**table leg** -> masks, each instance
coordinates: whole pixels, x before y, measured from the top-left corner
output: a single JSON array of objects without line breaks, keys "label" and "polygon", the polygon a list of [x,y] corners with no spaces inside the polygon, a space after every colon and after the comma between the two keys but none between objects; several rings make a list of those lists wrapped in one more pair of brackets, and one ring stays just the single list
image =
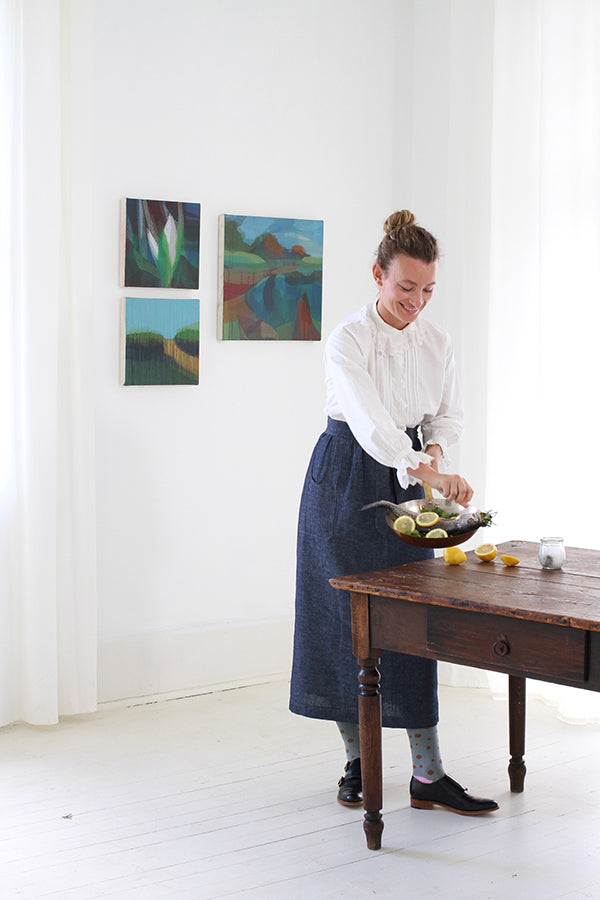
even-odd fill
[{"label": "table leg", "polygon": [[524,760],[525,744],[526,687],[526,681],[524,677],[508,675],[509,724],[509,743],[511,756],[508,768],[511,791],[518,793],[523,792],[526,767]]},{"label": "table leg", "polygon": [[359,683],[359,716],[362,782],[365,814],[364,819],[364,828],[368,848],[372,850],[380,850],[383,825],[381,813],[382,803],[382,761],[381,716],[380,676],[377,667],[380,662],[380,658],[363,658],[358,660],[360,668],[358,677]]}]

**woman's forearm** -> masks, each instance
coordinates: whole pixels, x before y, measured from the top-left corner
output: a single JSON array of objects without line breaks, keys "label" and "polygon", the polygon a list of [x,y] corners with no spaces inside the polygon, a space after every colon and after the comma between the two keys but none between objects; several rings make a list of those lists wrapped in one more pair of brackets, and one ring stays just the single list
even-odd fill
[{"label": "woman's forearm", "polygon": [[424,451],[428,456],[432,457],[432,461],[431,466],[439,472],[439,464],[441,460],[443,454],[442,447],[438,444],[430,444],[425,447]]}]

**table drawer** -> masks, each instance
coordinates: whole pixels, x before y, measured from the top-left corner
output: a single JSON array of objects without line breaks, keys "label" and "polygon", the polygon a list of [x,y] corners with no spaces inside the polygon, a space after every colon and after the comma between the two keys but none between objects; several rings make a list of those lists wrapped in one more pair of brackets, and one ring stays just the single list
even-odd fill
[{"label": "table drawer", "polygon": [[584,681],[586,674],[586,632],[561,626],[491,615],[475,613],[442,607],[429,607],[427,621],[427,649],[455,662],[465,661],[470,665],[506,671],[521,671],[533,676],[537,674],[574,681]]}]

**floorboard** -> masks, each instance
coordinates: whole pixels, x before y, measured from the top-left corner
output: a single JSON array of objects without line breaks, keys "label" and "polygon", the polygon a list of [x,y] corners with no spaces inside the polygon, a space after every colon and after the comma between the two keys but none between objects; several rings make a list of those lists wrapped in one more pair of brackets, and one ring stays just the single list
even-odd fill
[{"label": "floorboard", "polygon": [[367,851],[362,830],[362,812],[342,807],[334,799],[344,760],[340,738],[333,724],[294,716],[287,711],[287,683],[275,682],[187,698],[101,709],[96,715],[68,718],[52,729],[15,725],[0,730],[0,898],[83,900],[112,897],[126,900],[178,900],[334,898],[436,898],[470,900],[508,897],[527,900],[600,900],[600,765],[600,727],[563,724],[540,700],[528,701],[526,791],[514,796],[507,790],[507,705],[482,689],[442,686],[440,734],[445,768],[474,792],[498,799],[500,811],[482,818],[461,817],[441,810],[419,811],[408,807],[410,753],[404,732],[384,731],[384,832],[381,852]]}]

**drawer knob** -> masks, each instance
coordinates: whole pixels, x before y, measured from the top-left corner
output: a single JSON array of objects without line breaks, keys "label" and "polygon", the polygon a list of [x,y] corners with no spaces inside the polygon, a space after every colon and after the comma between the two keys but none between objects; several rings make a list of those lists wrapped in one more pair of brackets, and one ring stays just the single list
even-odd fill
[{"label": "drawer knob", "polygon": [[498,656],[502,657],[508,655],[510,652],[510,645],[508,639],[505,635],[500,635],[493,645],[493,652]]}]

